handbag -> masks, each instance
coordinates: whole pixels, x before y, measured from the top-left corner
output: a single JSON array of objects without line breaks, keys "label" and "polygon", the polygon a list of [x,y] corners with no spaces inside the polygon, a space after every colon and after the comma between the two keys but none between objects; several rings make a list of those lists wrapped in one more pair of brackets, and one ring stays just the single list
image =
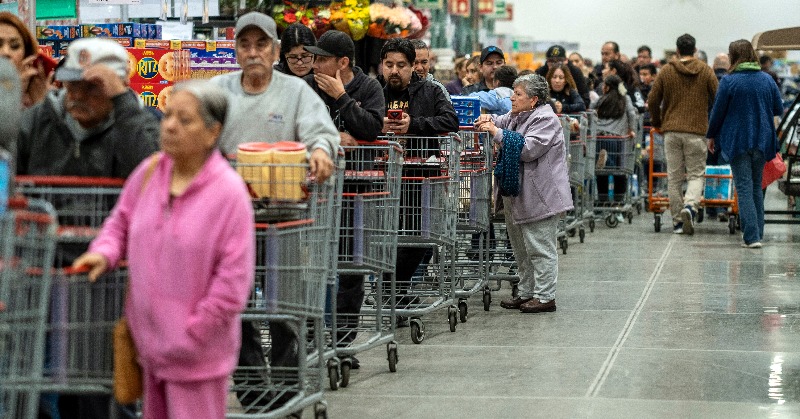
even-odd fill
[{"label": "handbag", "polygon": [[114,361],[113,380],[114,398],[121,404],[129,404],[133,403],[141,397],[143,393],[142,372],[137,360],[137,351],[126,320],[123,316],[116,322],[113,332],[113,351]]},{"label": "handbag", "polygon": [[[115,399],[121,404],[131,404],[143,396],[143,379],[141,367],[138,363],[138,353],[126,319],[123,315],[116,323],[113,330],[113,387]],[[157,153],[151,157],[140,188],[140,194],[143,192],[154,171],[160,159],[160,154]],[[131,285],[128,281],[128,290]],[[127,289],[126,296],[124,300],[127,300]]]},{"label": "handbag", "polygon": [[780,179],[787,170],[786,164],[785,164],[780,153],[776,153],[776,156],[765,164],[762,177],[762,185],[761,183],[762,190],[765,189],[776,180]]}]

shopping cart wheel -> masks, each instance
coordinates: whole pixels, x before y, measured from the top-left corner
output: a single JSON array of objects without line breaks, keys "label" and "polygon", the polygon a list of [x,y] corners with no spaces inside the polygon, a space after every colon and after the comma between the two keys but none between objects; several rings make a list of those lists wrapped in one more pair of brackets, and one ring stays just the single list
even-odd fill
[{"label": "shopping cart wheel", "polygon": [[389,365],[389,370],[393,373],[397,371],[397,367],[396,366],[398,361],[397,342],[391,342],[387,344],[387,358]]},{"label": "shopping cart wheel", "polygon": [[659,214],[654,214],[654,229],[656,233],[660,232],[662,223],[661,220],[661,215]]},{"label": "shopping cart wheel", "polygon": [[468,312],[468,308],[466,300],[460,300],[458,304],[459,318],[459,319],[461,323],[465,323],[467,320]]},{"label": "shopping cart wheel", "polygon": [[581,228],[579,230],[579,239],[580,243],[584,243],[586,234],[585,229]]},{"label": "shopping cart wheel", "polygon": [[319,403],[315,405],[314,415],[315,413],[315,419],[326,419],[328,418],[327,411],[327,405],[323,403]]},{"label": "shopping cart wheel", "polygon": [[451,333],[456,331],[456,327],[458,323],[458,308],[454,306],[451,305],[448,309],[448,319]]},{"label": "shopping cart wheel", "polygon": [[560,246],[562,250],[562,252],[565,256],[567,254],[568,244],[568,239],[565,237],[562,238],[558,240],[560,241]]},{"label": "shopping cart wheel", "polygon": [[605,222],[606,226],[610,228],[614,228],[618,226],[619,221],[615,215],[615,214],[611,213],[605,218]]},{"label": "shopping cart wheel", "polygon": [[424,340],[425,336],[424,327],[422,320],[418,318],[412,318],[410,321],[410,330],[412,342],[416,344],[420,344]]},{"label": "shopping cart wheel", "polygon": [[339,386],[339,367],[338,362],[329,359],[328,363],[328,367],[329,385],[331,390],[334,391],[338,390]]},{"label": "shopping cart wheel", "polygon": [[484,309],[485,311],[489,311],[490,310],[491,300],[491,292],[488,287],[484,289],[483,300]]},{"label": "shopping cart wheel", "polygon": [[396,365],[399,359],[397,350],[398,346],[395,341],[392,341],[387,344],[387,359],[389,363],[389,370],[393,373],[397,371]]},{"label": "shopping cart wheel", "polygon": [[589,221],[590,232],[592,232],[593,233],[595,229],[595,223],[594,219],[593,219]]},{"label": "shopping cart wheel", "polygon": [[351,369],[351,359],[347,358],[342,361],[340,366],[341,374],[341,378],[339,384],[341,388],[345,388],[349,385],[349,381]]},{"label": "shopping cart wheel", "polygon": [[627,217],[628,224],[632,224],[633,216],[633,212],[631,211],[632,212],[628,212]]},{"label": "shopping cart wheel", "polygon": [[576,229],[570,229],[568,232],[569,237],[575,237],[576,233]]},{"label": "shopping cart wheel", "polygon": [[728,226],[730,235],[731,234],[735,234],[736,230],[736,215],[731,215],[728,220]]},{"label": "shopping cart wheel", "polygon": [[641,202],[637,202],[636,206],[637,214],[638,215],[640,215],[642,211],[643,206]]}]

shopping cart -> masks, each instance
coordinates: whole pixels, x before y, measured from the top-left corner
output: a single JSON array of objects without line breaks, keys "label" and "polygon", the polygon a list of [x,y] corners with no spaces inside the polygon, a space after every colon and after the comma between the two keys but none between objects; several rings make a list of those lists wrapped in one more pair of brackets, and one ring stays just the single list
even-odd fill
[{"label": "shopping cart", "polygon": [[0,215],[0,301],[5,303],[6,309],[0,312],[0,417],[17,418],[33,418],[37,416],[45,362],[45,349],[46,329],[55,251],[56,215],[51,205],[41,200],[15,200],[13,206]]},{"label": "shopping cart", "polygon": [[[331,334],[338,359],[341,378],[339,385],[347,387],[350,377],[351,357],[359,353],[381,345],[386,345],[390,373],[396,371],[397,356],[397,344],[394,340],[396,323],[393,305],[386,306],[376,303],[388,298],[392,302],[395,298],[395,284],[394,280],[399,216],[400,186],[403,150],[397,142],[383,141],[359,142],[359,146],[348,149],[342,197],[342,213],[339,231],[337,274],[342,278],[364,281],[365,298],[358,314],[341,313],[336,308],[337,303],[332,303]],[[331,388],[335,390],[337,380],[332,375],[336,373],[333,365],[329,364],[329,377]],[[332,294],[337,295],[335,288]]]},{"label": "shopping cart", "polygon": [[[585,241],[585,230],[583,216],[586,209],[586,199],[585,178],[587,157],[586,152],[586,138],[588,127],[587,119],[581,115],[561,115],[560,119],[564,132],[564,138],[569,141],[568,146],[568,175],[575,209],[567,212],[565,219],[565,229],[568,236],[573,237],[577,234],[581,243]],[[560,245],[564,254],[567,252],[568,242],[565,237]]]},{"label": "shopping cart", "polygon": [[493,144],[487,132],[479,132],[469,129],[463,129],[457,133],[463,145],[460,161],[460,174],[458,198],[456,251],[453,253],[456,257],[454,278],[459,318],[462,323],[466,322],[468,314],[467,298],[482,290],[483,294],[484,309],[488,311],[491,300],[491,292],[488,286],[487,255],[490,227],[490,217]]},{"label": "shopping cart", "polygon": [[[648,153],[649,159],[648,166],[649,170],[648,181],[648,209],[654,214],[654,232],[661,232],[662,223],[662,214],[669,209],[668,184],[666,169],[665,146],[663,134],[654,129],[650,130]],[[708,167],[704,175],[705,183],[705,192],[698,209],[697,222],[703,222],[704,208],[721,208],[726,211],[728,218],[728,229],[730,234],[734,234],[739,227],[738,206],[733,179],[729,166],[719,166],[720,171],[713,173],[712,167]]]},{"label": "shopping cart", "polygon": [[[634,137],[610,135],[597,135],[595,147],[596,151],[595,184],[597,191],[594,201],[595,212],[605,219],[606,227],[615,228],[623,218],[627,218],[628,222],[632,224],[633,210],[632,194],[630,184],[636,160],[635,152],[636,150]],[[625,182],[619,182],[623,177]]]},{"label": "shopping cart", "polygon": [[[426,335],[421,316],[447,306],[450,330],[454,333],[458,320],[458,310],[453,304],[455,297],[455,262],[458,195],[462,142],[456,134],[431,137],[405,136],[390,136],[386,139],[399,142],[404,150],[404,161],[401,180],[400,213],[398,229],[397,297],[394,301],[386,299],[385,303],[395,306],[396,315],[410,318],[411,339],[415,343],[421,343]],[[405,272],[416,267],[416,273]]]},{"label": "shopping cart", "polygon": [[323,389],[329,345],[326,341],[324,324],[326,291],[334,261],[333,243],[338,243],[337,209],[341,207],[336,193],[342,174],[339,169],[330,180],[320,184],[308,178],[309,168],[307,163],[286,164],[274,163],[246,163],[232,162],[251,190],[255,212],[256,261],[255,284],[242,319],[253,327],[261,343],[260,349],[271,358],[271,366],[262,360],[251,365],[240,365],[233,374],[231,390],[237,394],[236,400],[229,400],[227,417],[238,418],[255,417],[264,418],[283,417],[313,404],[318,414],[324,416],[326,410]]}]

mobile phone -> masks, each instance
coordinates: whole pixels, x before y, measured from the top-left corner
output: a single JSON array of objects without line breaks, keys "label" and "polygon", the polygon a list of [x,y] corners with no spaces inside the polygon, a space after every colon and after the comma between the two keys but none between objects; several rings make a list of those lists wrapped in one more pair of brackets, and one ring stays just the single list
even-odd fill
[{"label": "mobile phone", "polygon": [[402,119],[403,110],[399,109],[390,109],[387,111],[387,115],[388,119],[398,120]]},{"label": "mobile phone", "polygon": [[34,67],[38,68],[41,64],[47,76],[48,75],[55,70],[56,66],[58,65],[58,61],[45,54],[40,52],[37,56],[33,63]]}]

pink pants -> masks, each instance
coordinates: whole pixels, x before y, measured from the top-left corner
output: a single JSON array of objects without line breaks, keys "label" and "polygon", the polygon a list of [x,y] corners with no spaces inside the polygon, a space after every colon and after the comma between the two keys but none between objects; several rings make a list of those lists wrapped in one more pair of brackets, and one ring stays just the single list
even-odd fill
[{"label": "pink pants", "polygon": [[144,419],[181,419],[185,418],[198,419],[221,419],[225,417],[228,386],[228,377],[199,381],[178,382],[162,380],[143,370],[143,384],[144,390],[142,411]]}]

